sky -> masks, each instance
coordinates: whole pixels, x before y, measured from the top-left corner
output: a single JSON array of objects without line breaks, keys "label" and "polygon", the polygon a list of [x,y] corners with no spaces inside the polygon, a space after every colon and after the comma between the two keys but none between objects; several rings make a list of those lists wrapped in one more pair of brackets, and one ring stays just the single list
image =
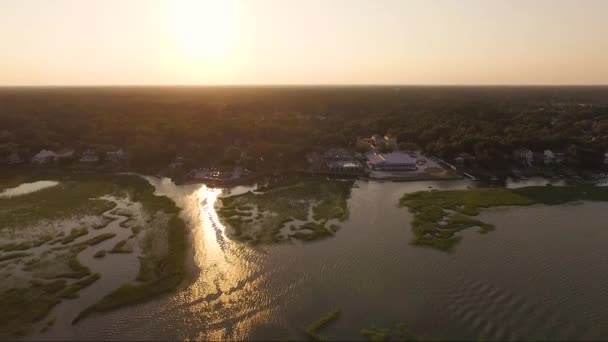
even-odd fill
[{"label": "sky", "polygon": [[608,0],[0,0],[0,85],[162,85],[315,84],[500,85],[561,84],[608,84]]}]

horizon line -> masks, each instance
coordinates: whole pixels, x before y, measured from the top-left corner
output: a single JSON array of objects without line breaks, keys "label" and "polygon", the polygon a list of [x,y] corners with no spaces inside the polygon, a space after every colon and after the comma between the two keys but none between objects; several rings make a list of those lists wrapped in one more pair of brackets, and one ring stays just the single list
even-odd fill
[{"label": "horizon line", "polygon": [[71,85],[67,84],[43,84],[37,85],[33,84],[13,85],[0,85],[0,88],[100,88],[123,87],[143,88],[162,87],[180,87],[184,88],[193,87],[205,87],[209,88],[216,87],[234,88],[241,87],[608,87],[608,83],[596,84],[571,83],[555,84],[532,83],[528,84],[524,83],[486,84],[482,83],[476,84],[448,84],[428,84],[422,83],[418,84],[410,83],[354,83],[350,84],[346,83],[334,83],[336,84],[324,83],[315,84],[309,83],[303,83],[299,84],[295,83],[245,83],[241,84],[237,83],[231,84],[204,84],[199,84],[75,84]]}]

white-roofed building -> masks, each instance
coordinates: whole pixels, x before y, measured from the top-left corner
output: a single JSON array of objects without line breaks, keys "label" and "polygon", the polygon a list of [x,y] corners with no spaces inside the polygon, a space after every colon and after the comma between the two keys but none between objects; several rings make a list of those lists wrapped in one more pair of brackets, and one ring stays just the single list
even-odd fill
[{"label": "white-roofed building", "polygon": [[327,168],[330,172],[343,173],[359,173],[363,171],[363,166],[359,162],[355,160],[353,154],[349,151],[345,149],[341,148],[336,148],[328,150],[324,154],[324,158],[325,164]]},{"label": "white-roofed building", "polygon": [[416,159],[411,157],[408,153],[400,152],[393,152],[384,154],[378,153],[369,153],[367,156],[367,164],[369,168],[374,170],[391,171],[413,171],[417,169]]},{"label": "white-roofed building", "polygon": [[89,149],[86,149],[82,154],[80,160],[80,162],[85,163],[96,163],[100,161],[99,157],[93,150]]},{"label": "white-roofed building", "polygon": [[46,150],[44,149],[42,150],[32,157],[31,162],[34,164],[42,165],[54,161],[56,157],[56,153],[50,150]]},{"label": "white-roofed building", "polygon": [[354,160],[349,161],[333,161],[327,163],[327,167],[330,172],[345,173],[360,173],[363,169],[362,165],[358,162]]},{"label": "white-roofed building", "polygon": [[105,159],[108,161],[110,161],[117,162],[125,159],[126,157],[126,153],[121,149],[117,149],[119,150],[111,151],[107,151],[105,155]]}]

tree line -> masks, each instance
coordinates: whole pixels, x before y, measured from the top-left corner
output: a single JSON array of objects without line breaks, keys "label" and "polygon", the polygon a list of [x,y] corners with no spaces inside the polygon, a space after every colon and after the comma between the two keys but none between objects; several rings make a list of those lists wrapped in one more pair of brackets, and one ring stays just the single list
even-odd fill
[{"label": "tree line", "polygon": [[396,136],[402,147],[419,149],[444,158],[451,158],[462,152],[470,153],[480,160],[489,162],[502,160],[515,149],[523,146],[540,152],[544,149],[573,150],[586,158],[580,163],[591,166],[608,145],[608,87],[405,87],[388,86],[384,87],[165,87],[49,88],[0,88],[0,158],[14,151],[29,157],[42,149],[69,148],[79,150],[91,148],[101,152],[121,147],[129,153],[131,166],[135,169],[161,167],[181,156],[189,166],[197,167],[241,164],[253,169],[298,167],[304,164],[306,152],[341,146],[355,148],[358,137],[388,133]]}]

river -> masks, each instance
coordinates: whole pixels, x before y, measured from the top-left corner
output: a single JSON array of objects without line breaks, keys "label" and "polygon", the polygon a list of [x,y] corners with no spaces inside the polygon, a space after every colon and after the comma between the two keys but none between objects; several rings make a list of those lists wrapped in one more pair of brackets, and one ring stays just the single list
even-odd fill
[{"label": "river", "polygon": [[481,220],[497,225],[496,230],[487,234],[465,231],[463,240],[452,254],[411,246],[410,212],[397,206],[398,199],[406,192],[435,189],[464,189],[477,184],[469,180],[401,183],[357,181],[349,201],[350,217],[334,237],[317,242],[250,246],[230,241],[213,208],[216,197],[246,191],[249,187],[238,187],[228,190],[210,189],[203,185],[176,186],[170,180],[148,177],[158,193],[169,196],[183,209],[183,214],[190,227],[192,277],[177,292],[144,304],[89,317],[54,337],[59,339],[146,340],[168,339],[255,340],[306,340],[303,328],[332,309],[340,309],[342,313],[339,319],[320,333],[328,339],[364,339],[359,330],[371,327],[389,327],[396,321],[404,322],[416,335],[437,339],[600,339],[608,337],[608,306],[603,305],[608,293],[608,250],[604,242],[608,240],[608,203],[582,203],[553,206],[536,205],[523,208],[495,208],[482,211]]}]

